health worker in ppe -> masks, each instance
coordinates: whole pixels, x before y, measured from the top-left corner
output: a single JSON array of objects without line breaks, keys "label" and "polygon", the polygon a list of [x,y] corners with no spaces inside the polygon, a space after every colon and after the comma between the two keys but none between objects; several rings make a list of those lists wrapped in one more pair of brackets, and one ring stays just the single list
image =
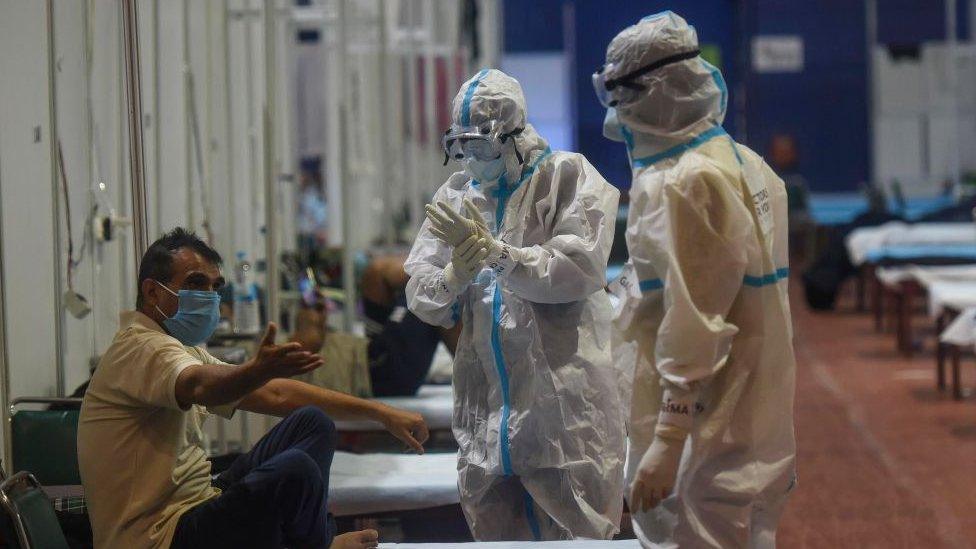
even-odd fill
[{"label": "health worker in ppe", "polygon": [[462,85],[452,104],[452,126],[443,139],[446,157],[464,166],[437,191],[405,266],[409,309],[428,323],[448,327],[461,320],[463,326],[454,359],[454,433],[460,446],[458,463],[461,504],[476,540],[552,540],[578,537],[608,539],[617,531],[623,505],[624,417],[610,354],[611,306],[604,285],[619,195],[581,154],[553,151],[526,120],[525,100],[518,81],[497,70],[484,70]]},{"label": "health worker in ppe", "polygon": [[696,32],[684,19],[669,11],[650,16],[619,33],[608,46],[605,65],[593,75],[596,93],[608,109],[603,134],[626,145],[634,176],[626,236],[630,259],[622,276],[610,286],[619,299],[615,312],[614,356],[625,387],[632,387],[627,472],[628,500],[639,539],[647,547],[774,547],[776,524],[795,480],[793,409],[795,367],[787,286],[787,197],[783,183],[755,152],[734,142],[722,128],[728,94],[720,71],[701,58]]}]

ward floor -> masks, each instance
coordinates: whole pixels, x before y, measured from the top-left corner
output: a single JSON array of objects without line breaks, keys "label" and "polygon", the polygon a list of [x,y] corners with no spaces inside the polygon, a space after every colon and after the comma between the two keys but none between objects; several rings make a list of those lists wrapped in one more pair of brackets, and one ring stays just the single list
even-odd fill
[{"label": "ward floor", "polygon": [[[976,361],[970,356],[963,357],[963,386],[969,390],[961,402],[936,390],[933,333],[926,331],[924,349],[908,360],[897,353],[892,333],[876,334],[870,314],[854,312],[852,292],[847,292],[835,312],[810,312],[803,301],[800,280],[793,279],[791,289],[797,362],[796,419],[799,482],[779,525],[778,546],[786,548],[863,547],[961,548],[976,547],[976,394]],[[917,316],[914,325],[924,327],[930,324],[925,317]]]}]

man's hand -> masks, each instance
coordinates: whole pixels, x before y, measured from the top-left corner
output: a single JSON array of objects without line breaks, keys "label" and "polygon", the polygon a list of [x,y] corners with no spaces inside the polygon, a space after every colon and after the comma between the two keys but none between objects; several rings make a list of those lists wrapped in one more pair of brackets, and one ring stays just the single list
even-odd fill
[{"label": "man's hand", "polygon": [[389,432],[406,444],[418,454],[424,454],[423,444],[430,438],[428,428],[423,418],[420,414],[397,409],[392,407],[385,407],[380,414],[380,420]]},{"label": "man's hand", "polygon": [[685,440],[680,440],[655,436],[654,440],[640,461],[630,493],[629,505],[632,512],[640,511],[645,512],[655,507],[670,494],[674,488]]},{"label": "man's hand", "polygon": [[266,381],[277,378],[288,378],[307,373],[321,367],[324,363],[320,356],[302,350],[301,344],[295,342],[278,345],[274,344],[277,331],[276,323],[269,323],[256,355],[251,362],[251,366],[258,376]]}]

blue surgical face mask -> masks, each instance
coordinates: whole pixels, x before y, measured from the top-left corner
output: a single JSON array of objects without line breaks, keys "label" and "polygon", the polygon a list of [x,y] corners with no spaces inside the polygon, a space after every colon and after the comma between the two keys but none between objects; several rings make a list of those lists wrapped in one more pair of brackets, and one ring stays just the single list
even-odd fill
[{"label": "blue surgical face mask", "polygon": [[[179,302],[177,313],[173,316],[164,319],[163,324],[169,334],[187,346],[194,346],[199,345],[207,341],[213,333],[220,319],[220,298],[218,293],[214,291],[181,290],[177,293],[157,281],[156,283],[178,298]],[[165,317],[167,316],[156,305],[156,310]]]},{"label": "blue surgical face mask", "polygon": [[603,124],[603,135],[608,139],[619,142],[626,143],[623,131],[623,126],[618,118],[616,109],[611,107],[607,109],[607,112]]},{"label": "blue surgical face mask", "polygon": [[464,169],[466,174],[476,181],[485,183],[494,181],[500,178],[504,173],[506,168],[504,154],[495,159],[487,161],[480,161],[472,158],[464,160]]}]

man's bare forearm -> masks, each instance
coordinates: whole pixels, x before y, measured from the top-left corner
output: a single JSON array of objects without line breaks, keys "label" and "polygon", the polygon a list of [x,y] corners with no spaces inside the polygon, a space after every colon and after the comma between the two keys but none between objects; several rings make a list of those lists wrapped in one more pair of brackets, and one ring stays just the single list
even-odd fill
[{"label": "man's bare forearm", "polygon": [[188,367],[179,374],[176,383],[176,398],[181,407],[185,408],[192,404],[211,406],[226,404],[239,400],[259,388],[266,383],[266,379],[259,375],[251,363],[240,366],[231,366],[219,364],[200,364]]},{"label": "man's bare forearm", "polygon": [[319,387],[293,379],[274,379],[253,391],[240,403],[239,408],[248,411],[282,417],[301,407],[311,405],[321,409],[334,419],[345,420],[371,419],[382,422],[387,407],[380,403],[355,397],[347,394]]}]

